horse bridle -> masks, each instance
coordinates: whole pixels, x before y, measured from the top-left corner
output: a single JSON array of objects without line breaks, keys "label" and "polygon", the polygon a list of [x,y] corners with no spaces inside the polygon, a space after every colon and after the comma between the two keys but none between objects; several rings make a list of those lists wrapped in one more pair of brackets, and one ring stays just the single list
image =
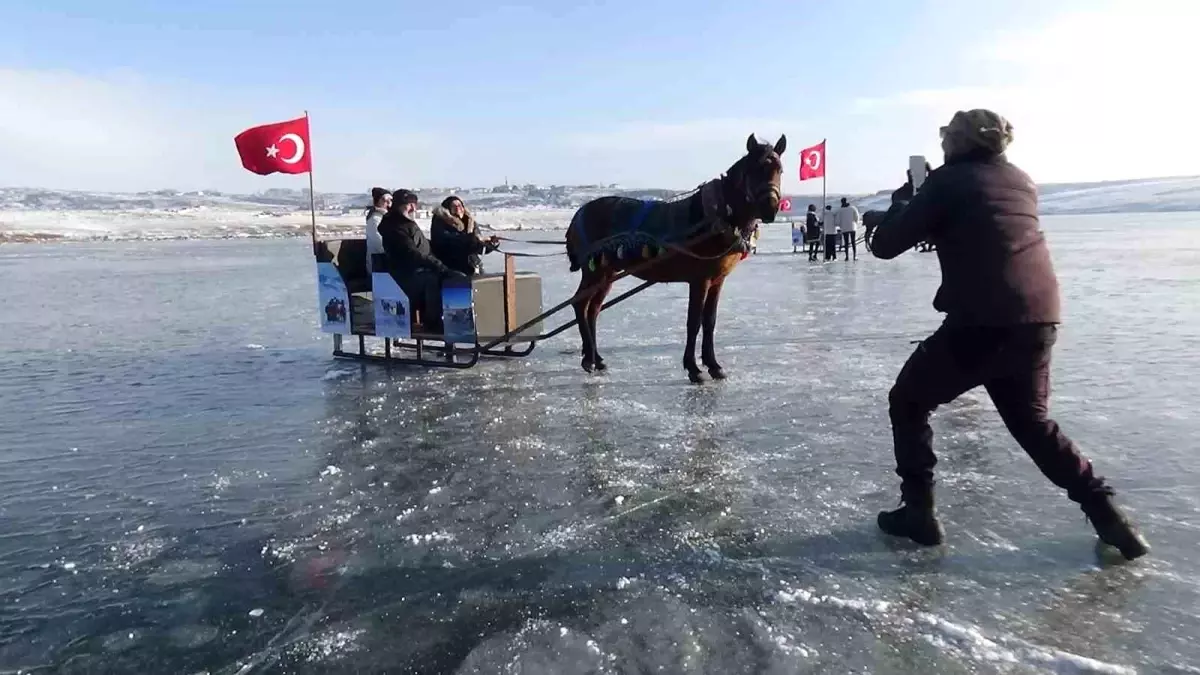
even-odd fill
[{"label": "horse bridle", "polygon": [[766,197],[781,198],[781,193],[779,188],[773,183],[768,183],[760,190],[756,193],[751,191],[751,187],[747,178],[747,170],[743,167],[738,173],[734,186],[735,191],[740,191],[745,199],[747,205],[752,207],[759,203],[760,199]]}]

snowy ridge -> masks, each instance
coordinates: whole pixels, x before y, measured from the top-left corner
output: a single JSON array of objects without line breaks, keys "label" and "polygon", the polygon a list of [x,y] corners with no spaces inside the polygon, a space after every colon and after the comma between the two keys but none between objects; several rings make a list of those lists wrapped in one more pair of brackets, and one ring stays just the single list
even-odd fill
[{"label": "snowy ridge", "polygon": [[[1055,183],[1039,185],[1040,213],[1047,215],[1154,212],[1200,211],[1200,177],[1178,177],[1085,183]],[[876,209],[884,210],[889,206],[891,189],[865,197],[851,198],[861,210]],[[796,204],[805,198],[794,198]]]},{"label": "snowy ridge", "polygon": [[[1,188],[0,193],[0,243],[84,240],[255,238],[305,236],[311,224],[308,191],[271,190],[253,195],[232,195],[220,193],[163,191],[127,194],[12,188]],[[426,209],[450,194],[459,194],[468,202],[481,224],[492,230],[552,230],[565,229],[575,209],[587,200],[611,193],[643,198],[667,198],[677,193],[669,190],[622,190],[615,186],[530,186],[421,191],[422,205]],[[1200,211],[1200,177],[1041,185],[1040,210],[1046,215],[1190,211]],[[317,193],[318,231],[323,236],[358,235],[361,231],[367,195]],[[888,208],[890,189],[869,195],[828,194],[831,203],[846,195],[862,211]],[[820,196],[794,195],[792,211],[781,214],[783,220],[801,217],[807,204],[820,202]],[[424,209],[417,219],[427,228],[429,215]]]}]

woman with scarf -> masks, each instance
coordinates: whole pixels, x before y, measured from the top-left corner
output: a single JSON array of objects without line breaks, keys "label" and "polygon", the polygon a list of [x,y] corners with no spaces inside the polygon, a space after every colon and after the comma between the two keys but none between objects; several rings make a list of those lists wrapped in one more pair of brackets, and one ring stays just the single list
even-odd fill
[{"label": "woman with scarf", "polygon": [[496,250],[499,240],[494,236],[484,239],[479,236],[474,219],[458,196],[450,196],[441,202],[440,206],[433,210],[431,222],[431,244],[434,255],[448,267],[469,276],[480,274],[483,270],[480,255]]}]

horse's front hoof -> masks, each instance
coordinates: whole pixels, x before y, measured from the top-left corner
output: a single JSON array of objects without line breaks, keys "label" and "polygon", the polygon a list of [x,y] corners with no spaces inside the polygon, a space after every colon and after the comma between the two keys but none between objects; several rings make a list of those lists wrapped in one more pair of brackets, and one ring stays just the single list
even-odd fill
[{"label": "horse's front hoof", "polygon": [[705,381],[699,369],[694,371],[689,371],[688,376],[691,383],[697,384],[701,384]]},{"label": "horse's front hoof", "polygon": [[603,359],[597,358],[594,363],[595,371],[607,371],[607,366]]},{"label": "horse's front hoof", "polygon": [[591,360],[587,359],[583,359],[581,362],[581,366],[583,370],[589,373],[593,372],[595,365]]},{"label": "horse's front hoof", "polygon": [[710,367],[708,371],[711,377],[715,380],[722,380],[727,378],[726,374],[722,368],[718,366],[714,367]]}]

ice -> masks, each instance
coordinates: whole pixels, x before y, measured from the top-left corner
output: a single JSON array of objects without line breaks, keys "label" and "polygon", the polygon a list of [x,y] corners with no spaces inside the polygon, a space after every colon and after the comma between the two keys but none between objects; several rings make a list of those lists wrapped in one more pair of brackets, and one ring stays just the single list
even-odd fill
[{"label": "ice", "polygon": [[[813,264],[790,251],[786,225],[765,228],[759,254],[741,263],[723,288],[715,351],[731,378],[694,387],[681,368],[687,288],[658,285],[601,314],[597,334],[608,372],[583,373],[574,329],[546,342],[525,359],[489,360],[463,371],[344,364],[330,357],[330,338],[317,330],[311,254],[303,240],[120,243],[1,247],[0,287],[39,289],[16,304],[0,337],[0,410],[8,444],[0,461],[0,562],[13,573],[3,575],[0,662],[55,671],[170,672],[387,672],[1004,673],[1183,673],[1200,659],[1199,469],[1194,456],[1200,379],[1194,357],[1200,316],[1195,213],[1045,217],[1043,223],[1062,285],[1066,316],[1054,354],[1051,412],[1109,480],[1154,549],[1133,564],[1098,556],[1092,526],[1012,439],[984,389],[939,408],[933,419],[944,546],[926,550],[878,533],[874,515],[898,501],[886,394],[907,357],[941,319],[929,306],[939,279],[935,254]],[[522,259],[518,266],[541,274],[547,307],[572,294],[578,281],[561,258]]]}]

